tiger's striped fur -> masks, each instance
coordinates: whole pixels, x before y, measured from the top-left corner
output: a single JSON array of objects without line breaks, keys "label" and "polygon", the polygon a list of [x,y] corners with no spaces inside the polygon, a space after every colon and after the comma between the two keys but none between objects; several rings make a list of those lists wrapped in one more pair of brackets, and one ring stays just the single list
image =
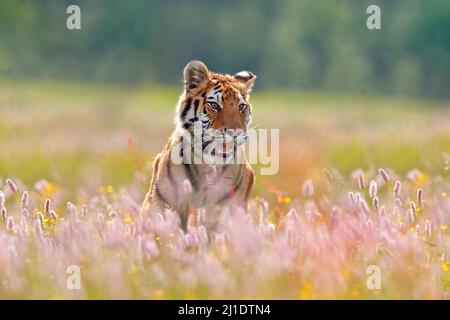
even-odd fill
[{"label": "tiger's striped fur", "polygon": [[[163,149],[156,157],[153,164],[153,172],[150,188],[142,206],[142,213],[162,212],[167,207],[177,211],[181,219],[182,226],[185,230],[188,216],[200,208],[206,209],[206,225],[211,226],[215,225],[218,219],[218,211],[226,205],[245,205],[254,185],[254,173],[249,163],[245,158],[244,143],[246,139],[246,131],[251,121],[251,106],[249,102],[249,95],[256,77],[251,72],[243,71],[233,76],[210,72],[201,61],[191,61],[184,69],[185,88],[177,104],[175,123],[176,128]],[[212,131],[212,135],[202,134],[200,150],[205,153],[208,148],[210,152],[203,157],[231,159],[239,154],[243,155],[244,161],[238,163],[231,161],[225,164],[213,165],[184,161],[188,154],[195,155],[194,145],[190,144],[178,151],[184,162],[177,164],[172,161],[171,155],[176,145],[183,141],[183,132],[193,132],[195,126],[199,127],[206,132]]]}]

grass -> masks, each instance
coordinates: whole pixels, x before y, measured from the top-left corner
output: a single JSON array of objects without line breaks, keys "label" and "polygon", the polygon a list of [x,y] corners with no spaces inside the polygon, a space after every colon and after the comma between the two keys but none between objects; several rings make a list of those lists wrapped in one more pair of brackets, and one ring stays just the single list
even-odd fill
[{"label": "grass", "polygon": [[[247,214],[232,213],[223,234],[210,234],[206,240],[201,225],[192,227],[188,234],[180,234],[176,227],[176,215],[165,211],[158,221],[150,221],[136,213],[148,186],[152,158],[161,149],[173,128],[174,107],[179,93],[179,89],[155,87],[128,87],[60,82],[4,81],[0,82],[0,188],[5,196],[6,216],[0,223],[0,298],[11,298],[371,298],[448,298],[450,278],[448,269],[450,208],[449,171],[445,169],[443,153],[450,153],[449,102],[403,98],[292,91],[255,91],[252,97],[253,123],[262,128],[280,128],[280,171],[274,176],[258,176]],[[372,264],[379,265],[383,271],[382,290],[368,290],[366,268]],[[68,290],[66,269],[71,263],[81,267],[82,290]],[[371,178],[377,182],[379,203],[376,208],[372,203],[368,185]],[[23,214],[21,199],[23,191],[30,191],[29,216]],[[308,196],[302,195],[301,186],[308,178],[314,182],[314,193]],[[360,189],[353,176],[358,168],[364,173],[367,185]],[[393,197],[393,180],[402,180],[402,196]],[[377,173],[379,167],[387,168],[392,179],[386,184]],[[13,194],[5,183],[7,177],[14,179],[18,190]],[[44,208],[46,198],[58,217],[53,219]],[[421,187],[424,191],[426,204],[421,205],[415,195]],[[412,222],[409,210],[411,200],[417,208]],[[324,167],[334,174],[332,182],[324,176]],[[360,194],[357,201],[349,200],[349,192]],[[412,177],[411,169],[418,169],[420,174]],[[75,207],[67,209],[67,202],[73,203]]]}]

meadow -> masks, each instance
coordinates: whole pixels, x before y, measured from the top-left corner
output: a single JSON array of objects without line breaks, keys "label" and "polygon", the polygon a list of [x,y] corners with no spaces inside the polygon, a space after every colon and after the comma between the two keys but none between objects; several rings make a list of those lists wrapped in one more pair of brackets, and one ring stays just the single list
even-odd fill
[{"label": "meadow", "polygon": [[[280,171],[274,176],[258,176],[247,210],[224,210],[224,230],[219,233],[208,233],[201,224],[203,211],[198,211],[199,225],[191,225],[186,235],[177,228],[177,215],[171,211],[162,212],[154,222],[139,214],[139,207],[148,188],[153,157],[162,148],[173,128],[174,108],[181,89],[162,87],[103,85],[92,83],[13,81],[0,80],[0,298],[27,299],[194,299],[198,298],[321,299],[448,299],[450,292],[450,162],[450,102],[409,98],[343,94],[317,91],[256,90],[252,97],[254,126],[280,129]],[[67,266],[80,266],[82,288],[71,290],[67,287]],[[374,265],[381,270],[381,288],[375,289],[367,287],[367,268]]]}]

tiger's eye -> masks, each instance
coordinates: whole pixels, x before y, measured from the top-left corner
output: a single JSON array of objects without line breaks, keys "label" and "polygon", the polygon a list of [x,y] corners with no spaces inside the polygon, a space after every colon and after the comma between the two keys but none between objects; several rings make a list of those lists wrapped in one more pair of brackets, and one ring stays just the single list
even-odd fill
[{"label": "tiger's eye", "polygon": [[220,105],[214,102],[208,102],[209,107],[213,110],[217,112],[221,110],[221,107],[219,106]]},{"label": "tiger's eye", "polygon": [[244,112],[248,109],[248,105],[243,103],[241,104],[240,104],[238,108],[240,112]]}]

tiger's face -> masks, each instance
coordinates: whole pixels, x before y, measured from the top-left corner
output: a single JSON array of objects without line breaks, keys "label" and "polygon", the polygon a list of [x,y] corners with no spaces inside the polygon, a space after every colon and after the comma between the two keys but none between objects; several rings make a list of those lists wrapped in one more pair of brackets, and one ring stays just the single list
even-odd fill
[{"label": "tiger's face", "polygon": [[[194,144],[202,146],[196,150],[201,150],[204,158],[212,160],[216,158],[231,160],[235,157],[237,148],[247,140],[247,128],[251,122],[251,106],[249,102],[249,94],[256,78],[251,72],[242,71],[233,76],[229,75],[210,72],[201,61],[192,61],[185,67],[184,74],[185,87],[178,106],[176,122],[178,128],[194,132]],[[201,135],[195,134],[201,131]]]}]

